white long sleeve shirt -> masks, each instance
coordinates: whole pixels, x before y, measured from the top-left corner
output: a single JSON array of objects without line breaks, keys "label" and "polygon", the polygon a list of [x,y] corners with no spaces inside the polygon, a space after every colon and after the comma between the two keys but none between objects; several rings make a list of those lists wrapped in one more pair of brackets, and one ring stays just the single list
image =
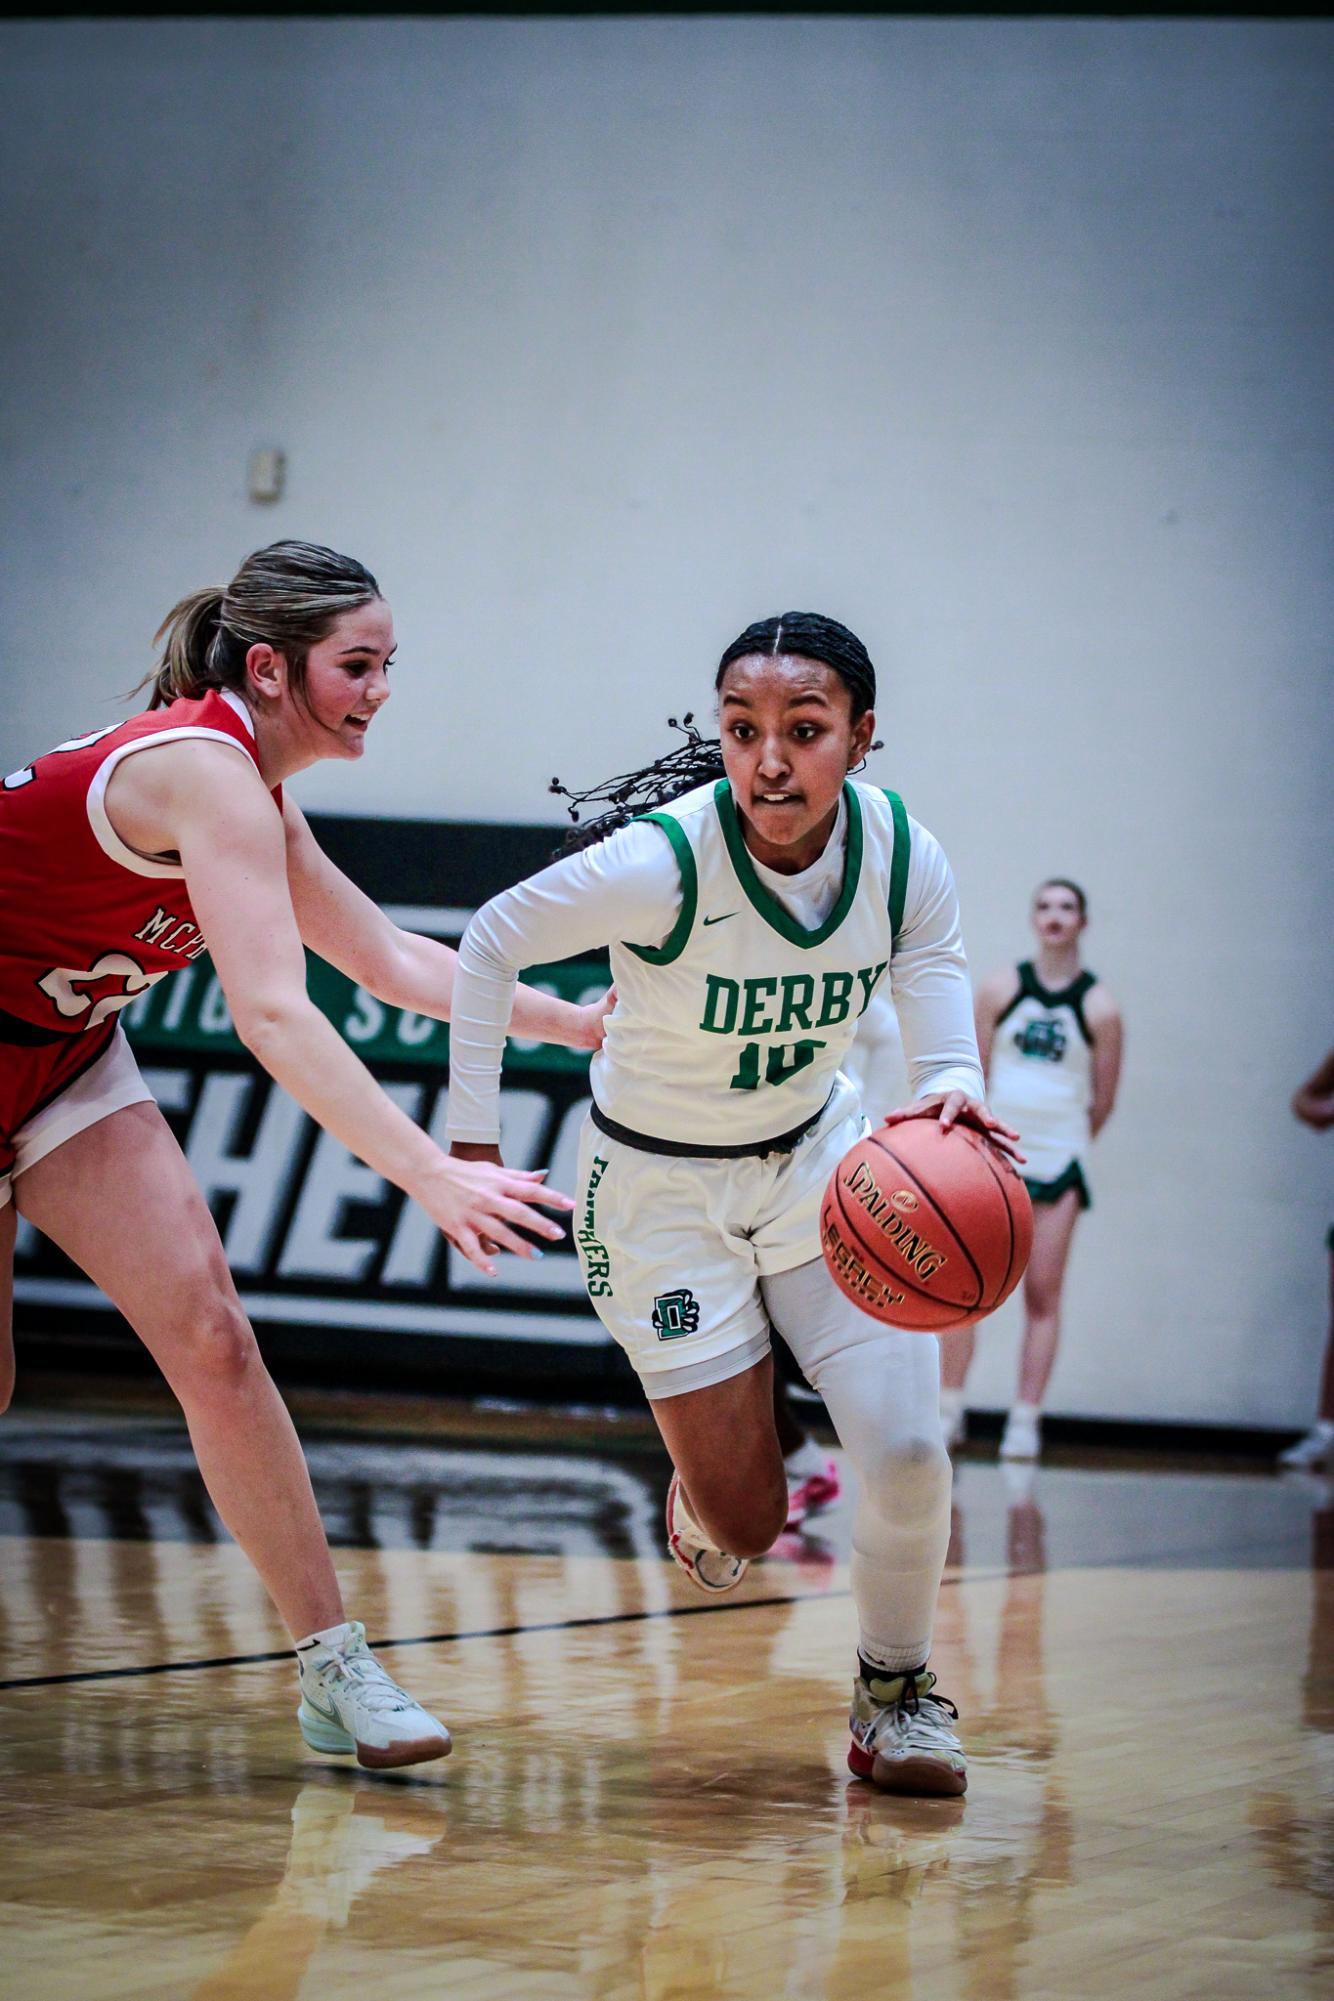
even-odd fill
[{"label": "white long sleeve shirt", "polygon": [[[781,875],[748,855],[727,786],[705,786],[499,895],[474,916],[461,943],[451,1018],[450,1139],[482,1144],[497,1140],[499,1069],[519,969],[610,948],[619,1001],[590,1073],[594,1098],[609,1117],[649,1137],[714,1144],[752,1143],[786,1130],[821,1109],[861,1015],[887,971],[915,1097],[958,1088],[980,1097],[983,1087],[955,888],[947,860],[933,836],[901,812],[895,823],[883,792],[849,782],[828,845],[815,863],[798,875]],[[897,893],[902,917],[892,934],[889,905]]]}]

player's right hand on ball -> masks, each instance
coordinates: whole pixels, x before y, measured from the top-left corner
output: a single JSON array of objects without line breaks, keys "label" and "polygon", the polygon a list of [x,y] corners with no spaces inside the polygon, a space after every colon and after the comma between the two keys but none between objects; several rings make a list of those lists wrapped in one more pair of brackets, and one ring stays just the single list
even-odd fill
[{"label": "player's right hand on ball", "polygon": [[1019,1149],[1020,1133],[997,1118],[984,1102],[957,1090],[936,1093],[885,1113],[883,1124],[890,1126],[910,1120],[937,1118],[945,1131],[956,1123],[970,1126],[1015,1164],[1026,1165],[1026,1157]]},{"label": "player's right hand on ball", "polygon": [[498,1275],[492,1257],[499,1248],[529,1259],[541,1254],[518,1230],[551,1240],[560,1240],[564,1231],[532,1204],[567,1211],[575,1207],[571,1198],[542,1186],[546,1170],[515,1170],[501,1165],[497,1148],[468,1147],[466,1158],[453,1148],[415,1195],[437,1226],[456,1248],[489,1277]]}]

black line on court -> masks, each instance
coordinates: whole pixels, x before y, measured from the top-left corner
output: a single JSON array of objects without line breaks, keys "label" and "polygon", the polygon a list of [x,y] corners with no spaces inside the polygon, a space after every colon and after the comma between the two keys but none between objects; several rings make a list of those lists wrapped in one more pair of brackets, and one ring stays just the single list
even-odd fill
[{"label": "black line on court", "polygon": [[[850,1587],[822,1592],[784,1594],[712,1604],[674,1606],[630,1612],[395,1638],[376,1639],[368,1644],[379,1651],[421,1645],[441,1645],[481,1638],[507,1637],[739,1611],[755,1608],[849,1599]],[[0,1691],[57,1686],[280,1662],[292,1658],[292,1648],[251,1654],[0,1680]],[[1025,1565],[978,1571],[959,1570],[941,1579],[940,1589],[1050,1574],[1050,1565]],[[1142,1567],[1154,1572],[1175,1567],[1180,1560],[1201,1555],[1195,1549],[1154,1553]],[[1133,1560],[1120,1553],[1056,1568],[1085,1570],[1129,1568]]]},{"label": "black line on court", "polygon": [[[633,1612],[474,1629],[393,1639],[378,1639],[368,1643],[376,1650],[491,1638],[616,1625],[663,1618],[677,1618],[850,1597],[848,1588],[826,1592],[781,1595],[748,1599],[728,1604],[704,1604],[645,1609]],[[293,1658],[292,1648],[237,1656],[104,1669],[37,1677],[0,1680],[0,1691],[199,1671],[284,1661]]]},{"label": "black line on court", "polygon": [[[369,1643],[376,1651],[421,1645],[440,1645],[482,1638],[507,1637],[730,1612],[812,1602],[831,1602],[851,1597],[850,1587],[828,1591],[768,1596],[725,1603],[675,1606],[604,1615],[595,1615],[531,1624],[518,1624],[398,1638],[377,1639]],[[281,1662],[292,1658],[292,1648],[259,1653],[0,1680],[0,1691],[57,1686]],[[980,1573],[959,1573],[942,1579],[941,1589],[964,1582],[972,1583],[1034,1574],[1024,1568]]]}]

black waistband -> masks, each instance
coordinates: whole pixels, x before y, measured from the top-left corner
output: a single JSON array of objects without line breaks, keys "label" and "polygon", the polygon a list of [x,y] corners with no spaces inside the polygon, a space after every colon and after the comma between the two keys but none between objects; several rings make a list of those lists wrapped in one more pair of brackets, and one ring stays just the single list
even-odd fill
[{"label": "black waistband", "polygon": [[759,1158],[775,1152],[791,1152],[821,1119],[833,1097],[833,1090],[818,1111],[785,1133],[767,1139],[734,1145],[719,1145],[671,1140],[642,1134],[620,1124],[606,1115],[594,1101],[591,1108],[591,1120],[602,1133],[637,1151],[682,1158],[721,1159]]}]

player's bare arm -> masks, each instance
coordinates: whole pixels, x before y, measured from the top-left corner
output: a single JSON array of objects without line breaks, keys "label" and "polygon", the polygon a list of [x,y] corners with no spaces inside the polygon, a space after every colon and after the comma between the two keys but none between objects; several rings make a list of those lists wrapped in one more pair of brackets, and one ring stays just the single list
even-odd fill
[{"label": "player's bare arm", "polygon": [[1001,1014],[1015,995],[1016,983],[1013,968],[1007,967],[994,972],[983,981],[977,990],[974,1007],[975,1028],[984,1077],[989,1079],[991,1054],[995,1033]]},{"label": "player's bare arm", "polygon": [[1091,1135],[1096,1138],[1109,1119],[1114,1109],[1123,1060],[1124,1036],[1122,1016],[1117,1005],[1099,981],[1088,993],[1085,1003],[1085,1015],[1092,1039],[1090,1125]]},{"label": "player's bare arm", "polygon": [[[288,878],[297,923],[304,944],[387,1004],[444,1020],[450,1019],[457,955],[452,947],[400,928],[327,857],[295,802],[285,798],[284,813]],[[590,1051],[601,1047],[605,1017],[612,1003],[609,993],[582,1007],[519,983],[510,1029],[518,1036]]]},{"label": "player's bare arm", "polygon": [[540,1189],[540,1176],[451,1160],[392,1102],[306,994],[304,950],[289,891],[284,827],[275,803],[256,770],[236,751],[208,742],[178,742],[138,754],[116,770],[108,787],[107,810],[120,837],[146,855],[177,853],[237,1031],[249,1051],[316,1121],[388,1180],[419,1201],[448,1238],[481,1269],[495,1274],[478,1234],[525,1257],[533,1253],[514,1224],[555,1239],[561,1230],[527,1205],[571,1206],[565,1197]]}]

